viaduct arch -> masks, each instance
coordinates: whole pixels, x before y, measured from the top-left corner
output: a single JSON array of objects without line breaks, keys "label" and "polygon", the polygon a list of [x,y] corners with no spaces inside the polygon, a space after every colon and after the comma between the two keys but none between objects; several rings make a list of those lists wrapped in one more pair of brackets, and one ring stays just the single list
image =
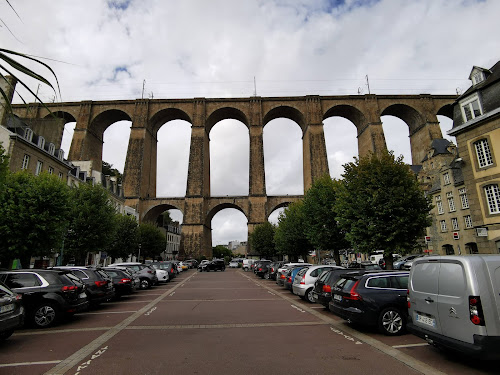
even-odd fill
[{"label": "viaduct arch", "polygon": [[[22,118],[40,119],[55,115],[66,121],[77,121],[68,158],[72,161],[91,161],[94,169],[101,172],[103,133],[115,121],[128,120],[132,122],[123,178],[123,187],[126,204],[138,210],[141,221],[152,221],[163,211],[170,208],[179,209],[184,215],[181,247],[185,256],[211,255],[211,236],[210,219],[220,210],[226,207],[235,207],[247,217],[249,234],[255,226],[266,221],[272,211],[302,198],[302,196],[270,196],[266,195],[263,142],[263,127],[272,120],[283,117],[293,120],[301,127],[303,142],[303,167],[304,189],[308,189],[316,179],[329,171],[323,127],[323,120],[333,116],[343,117],[351,121],[357,129],[358,151],[359,157],[371,152],[377,153],[386,148],[381,116],[390,115],[398,117],[408,125],[412,159],[412,164],[420,164],[425,155],[425,151],[434,138],[443,138],[437,116],[442,115],[452,118],[452,105],[456,95],[370,95],[349,96],[258,97],[242,98],[146,99],[107,101],[88,101],[46,104],[52,113],[38,103],[27,106],[14,105],[14,114]],[[212,127],[218,122],[226,119],[237,119],[248,127],[250,140],[249,195],[234,197],[212,197],[210,193],[210,167],[209,134]],[[157,155],[157,132],[165,122],[178,119],[187,121],[192,125],[187,184],[185,197],[156,197]]]}]

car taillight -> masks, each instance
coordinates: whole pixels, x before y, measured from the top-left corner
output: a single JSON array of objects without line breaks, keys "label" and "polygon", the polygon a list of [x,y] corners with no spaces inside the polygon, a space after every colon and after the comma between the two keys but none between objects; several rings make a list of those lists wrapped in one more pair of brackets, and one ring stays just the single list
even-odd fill
[{"label": "car taillight", "polygon": [[411,306],[410,297],[409,288],[407,291],[407,308],[409,309]]},{"label": "car taillight", "polygon": [[286,276],[283,274],[281,274],[280,277],[280,279],[286,279]]},{"label": "car taillight", "polygon": [[469,303],[470,319],[473,324],[476,325],[484,326],[485,325],[482,307],[481,301],[479,296],[469,296]]},{"label": "car taillight", "polygon": [[345,296],[344,299],[355,300],[362,300],[361,296],[356,292],[356,289],[360,281],[359,279],[353,286],[350,291],[350,295],[349,296]]},{"label": "car taillight", "polygon": [[128,278],[124,278],[118,283],[121,284],[130,283],[131,281],[132,280]]},{"label": "car taillight", "polygon": [[105,286],[107,283],[107,281],[95,281],[95,285],[99,287]]},{"label": "car taillight", "polygon": [[327,293],[331,293],[331,286],[329,285],[323,285],[322,289],[323,291],[323,292]]},{"label": "car taillight", "polygon": [[64,286],[60,289],[65,292],[66,291],[73,291],[78,289],[78,287],[73,285],[74,286]]},{"label": "car taillight", "polygon": [[147,270],[147,274],[148,273],[152,274],[154,272],[151,270]]},{"label": "car taillight", "polygon": [[271,268],[271,272],[274,273],[274,268]]},{"label": "car taillight", "polygon": [[292,282],[292,278],[290,277],[288,277],[287,280],[287,282]]},{"label": "car taillight", "polygon": [[171,269],[171,273],[174,273],[174,269],[172,267]]},{"label": "car taillight", "polygon": [[302,277],[301,281],[300,282],[301,285],[305,285],[305,273]]},{"label": "car taillight", "polygon": [[259,268],[258,271],[262,271],[262,268]]},{"label": "car taillight", "polygon": [[20,294],[16,295],[16,300],[19,300],[17,301],[22,300],[22,295],[18,295]]}]

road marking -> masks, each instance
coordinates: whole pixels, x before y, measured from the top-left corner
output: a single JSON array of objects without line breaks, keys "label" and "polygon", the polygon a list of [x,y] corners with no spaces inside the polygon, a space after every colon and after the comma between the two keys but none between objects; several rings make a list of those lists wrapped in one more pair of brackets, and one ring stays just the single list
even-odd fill
[{"label": "road marking", "polygon": [[[327,322],[332,326],[342,330],[362,342],[371,346],[375,349],[380,351],[388,355],[406,365],[425,375],[446,375],[446,374],[421,361],[414,358],[390,346],[385,344],[378,340],[360,332],[344,324],[343,321],[338,321],[309,307],[304,306],[298,301],[286,295],[281,294],[280,297],[289,302],[305,309],[306,311],[322,320],[322,321]],[[271,287],[264,284],[260,284],[264,289],[273,290]],[[249,279],[250,277],[242,273],[239,274]]]},{"label": "road marking", "polygon": [[292,303],[291,307],[294,308],[303,313],[306,312],[306,311],[297,306],[293,304]]},{"label": "road marking", "polygon": [[113,314],[130,313],[134,313],[138,311],[136,310],[132,310],[134,311],[119,311],[101,312],[90,312],[77,314],[80,315],[100,315]]},{"label": "road marking", "polygon": [[217,324],[203,324],[181,325],[155,326],[129,326],[124,329],[127,330],[162,330],[185,329],[217,329],[240,328],[250,328],[273,327],[300,326],[305,326],[328,325],[328,323],[322,322],[312,322],[306,321],[304,322],[287,322],[265,323],[251,323]]},{"label": "road marking", "polygon": [[77,371],[74,375],[78,375],[80,374],[80,370],[82,370],[86,368],[91,364],[92,360],[93,360],[101,356],[108,348],[108,346],[102,348],[93,354],[89,360],[83,363],[78,366]]},{"label": "road marking", "polygon": [[154,307],[146,313],[143,315],[148,316],[158,308],[156,306]]},{"label": "road marking", "polygon": [[[330,327],[331,331],[332,331],[342,336],[346,339],[353,342],[355,341],[352,337],[345,334],[340,330],[336,329],[332,327]],[[361,342],[357,341],[354,343],[357,345],[363,344]]]},{"label": "road marking", "polygon": [[276,294],[268,290],[268,293],[272,295],[274,295]]},{"label": "road marking", "polygon": [[391,346],[396,349],[402,348],[419,347],[428,346],[430,345],[426,342],[425,343],[409,344],[401,345],[397,345]]},{"label": "road marking", "polygon": [[53,360],[51,361],[44,361],[32,362],[12,363],[4,364],[0,364],[0,368],[7,367],[27,366],[32,365],[39,365],[52,364],[56,364],[61,362],[61,360]]},{"label": "road marking", "polygon": [[323,309],[326,307],[322,306],[312,306],[309,308],[314,309]]},{"label": "road marking", "polygon": [[173,296],[175,293],[176,292],[171,292],[173,293],[169,294],[169,296]]},{"label": "road marking", "polygon": [[[166,297],[168,293],[183,285],[179,284],[173,288],[168,290],[163,294],[109,330],[82,348],[80,349],[45,373],[44,375],[62,375],[76,366],[95,351],[101,347],[108,341],[127,327],[157,304],[161,299]],[[193,274],[182,281],[182,283],[189,281]]]},{"label": "road marking", "polygon": [[19,336],[40,335],[49,334],[68,333],[77,332],[96,331],[109,330],[113,328],[114,327],[94,327],[92,328],[88,328],[66,329],[57,329],[37,330],[33,330],[18,332],[17,331],[12,335],[15,336]]}]

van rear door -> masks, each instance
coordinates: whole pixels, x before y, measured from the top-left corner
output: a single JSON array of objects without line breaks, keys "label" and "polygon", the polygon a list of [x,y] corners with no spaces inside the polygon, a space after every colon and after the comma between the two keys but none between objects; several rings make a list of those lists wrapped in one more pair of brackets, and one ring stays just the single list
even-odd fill
[{"label": "van rear door", "polygon": [[411,305],[409,312],[411,316],[414,325],[434,332],[440,334],[441,332],[441,327],[439,319],[438,304],[438,284],[440,267],[440,263],[435,261],[431,262],[427,259],[417,259],[413,265],[411,272],[409,290]]}]

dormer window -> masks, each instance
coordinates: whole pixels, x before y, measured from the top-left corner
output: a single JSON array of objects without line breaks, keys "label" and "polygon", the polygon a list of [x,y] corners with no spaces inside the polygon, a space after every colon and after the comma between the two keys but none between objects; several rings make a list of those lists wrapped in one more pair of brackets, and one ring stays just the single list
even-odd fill
[{"label": "dormer window", "polygon": [[484,73],[481,71],[476,71],[472,76],[472,81],[473,85],[476,85],[484,81],[485,77]]},{"label": "dormer window", "polygon": [[55,145],[53,143],[49,143],[48,150],[48,151],[50,155],[54,155],[55,153]]},{"label": "dormer window", "polygon": [[31,142],[33,137],[33,132],[30,128],[26,128],[25,131],[24,138],[29,142]]},{"label": "dormer window", "polygon": [[62,161],[64,158],[64,151],[61,149],[59,149],[58,152],[58,159]]},{"label": "dormer window", "polygon": [[478,97],[477,93],[467,98],[460,102],[460,105],[464,122],[469,121],[477,117],[482,115],[482,111],[481,104],[479,100],[479,95]]},{"label": "dormer window", "polygon": [[45,140],[41,135],[40,137],[39,135],[38,140],[37,146],[42,149],[44,149],[45,145]]}]

